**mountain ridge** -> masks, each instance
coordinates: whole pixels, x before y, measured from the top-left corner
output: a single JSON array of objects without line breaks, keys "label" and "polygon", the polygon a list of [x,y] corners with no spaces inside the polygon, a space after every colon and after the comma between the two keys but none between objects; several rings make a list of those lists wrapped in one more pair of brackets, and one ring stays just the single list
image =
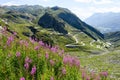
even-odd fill
[{"label": "mountain ridge", "polygon": [[108,13],[96,13],[86,19],[85,22],[93,26],[98,29],[102,32],[104,33],[111,32],[120,31],[120,20],[119,19],[120,15],[119,11],[118,13],[110,12],[106,12]]},{"label": "mountain ridge", "polygon": [[[2,13],[0,13],[1,15],[0,17],[4,19],[6,19],[10,21],[10,22],[14,22],[19,24],[28,23],[32,24],[41,25],[39,26],[45,28],[49,27],[54,29],[54,30],[64,34],[64,33],[66,34],[70,31],[68,30],[66,29],[68,28],[75,29],[73,28],[80,30],[86,34],[90,37],[96,40],[99,39],[103,39],[104,37],[102,33],[101,33],[97,30],[92,27],[93,26],[88,25],[82,21],[74,14],[69,10],[65,8],[57,7],[59,6],[51,7],[47,7],[45,8],[41,6],[36,5],[36,6],[27,5],[23,5],[21,6],[6,6],[0,7],[4,10],[4,14]],[[43,19],[47,16],[48,18],[49,19],[47,22],[47,19]],[[48,26],[47,23],[48,23],[50,24]],[[49,23],[49,21],[50,20],[51,23]],[[49,14],[47,14],[45,13],[49,13]],[[50,13],[50,16],[49,15]]]}]

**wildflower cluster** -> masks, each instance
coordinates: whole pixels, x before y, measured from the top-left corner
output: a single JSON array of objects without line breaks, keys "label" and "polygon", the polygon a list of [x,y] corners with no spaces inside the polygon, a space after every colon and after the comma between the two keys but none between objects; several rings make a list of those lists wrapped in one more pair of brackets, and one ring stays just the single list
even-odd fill
[{"label": "wildflower cluster", "polygon": [[[1,54],[0,61],[0,80],[102,80],[106,80],[108,76],[108,72],[106,71],[101,72],[99,73],[89,72],[84,68],[82,66],[78,57],[74,57],[67,54],[65,54],[64,50],[61,49],[57,46],[50,46],[46,44],[42,41],[37,41],[31,38],[29,39],[24,40],[20,40],[16,38],[17,33],[12,34],[8,32],[5,32],[6,29],[4,29],[5,35],[2,35],[2,40],[0,43],[0,56]],[[6,47],[3,46],[8,46]]]}]

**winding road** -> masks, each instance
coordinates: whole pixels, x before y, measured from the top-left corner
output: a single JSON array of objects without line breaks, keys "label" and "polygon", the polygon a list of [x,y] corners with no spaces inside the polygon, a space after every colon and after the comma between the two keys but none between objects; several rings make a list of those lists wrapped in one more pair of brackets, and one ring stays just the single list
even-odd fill
[{"label": "winding road", "polygon": [[[81,43],[80,41],[81,45],[77,43],[79,43],[78,37],[77,39],[77,34],[74,35],[74,36],[70,33],[67,34],[70,36],[72,36],[75,41],[76,44],[72,43],[74,44],[70,43],[72,44],[67,44],[66,47],[74,47],[85,46],[85,43],[81,41]],[[77,46],[77,44],[78,44],[78,45]]]}]

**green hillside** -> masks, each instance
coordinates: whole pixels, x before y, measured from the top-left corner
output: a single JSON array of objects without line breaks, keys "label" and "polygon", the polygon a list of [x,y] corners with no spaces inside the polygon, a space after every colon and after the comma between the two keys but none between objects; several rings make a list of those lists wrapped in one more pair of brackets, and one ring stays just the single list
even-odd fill
[{"label": "green hillside", "polygon": [[[0,53],[1,55],[0,60],[0,64],[2,64],[2,66],[0,66],[1,71],[0,74],[0,80],[13,80],[17,79],[18,80],[21,78],[25,78],[25,80],[54,80],[68,80],[85,80],[89,78],[88,80],[115,80],[119,78],[120,76],[119,71],[117,71],[119,64],[113,62],[119,61],[119,49],[112,47],[116,44],[111,44],[111,40],[114,39],[114,35],[110,40],[105,34],[105,38],[104,40],[104,35],[94,28],[81,20],[74,14],[69,10],[65,8],[58,7],[54,7],[50,8],[50,7],[45,8],[38,5],[32,6],[24,5],[20,5],[22,6],[6,6],[0,7],[0,41],[1,39],[0,46]],[[25,60],[25,59],[29,57],[32,61],[31,63],[26,63]],[[66,64],[65,65],[63,61],[66,57],[68,60]],[[32,69],[36,69],[33,76],[31,73]],[[29,65],[29,69],[23,65]],[[46,55],[48,56],[49,54],[49,58],[47,57],[46,59]],[[93,75],[93,71],[94,73],[94,78]]]}]

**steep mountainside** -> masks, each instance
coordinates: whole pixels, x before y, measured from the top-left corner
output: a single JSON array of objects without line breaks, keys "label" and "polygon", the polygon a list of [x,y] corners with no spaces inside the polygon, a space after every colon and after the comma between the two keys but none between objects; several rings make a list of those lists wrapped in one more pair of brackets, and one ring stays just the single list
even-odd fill
[{"label": "steep mountainside", "polygon": [[45,13],[40,19],[38,23],[40,25],[45,28],[52,28],[56,31],[60,32],[61,33],[67,34],[67,30],[64,29],[65,25],[65,24],[61,22],[54,17],[50,14],[49,13]]},{"label": "steep mountainside", "polygon": [[120,18],[119,20],[120,16],[120,13],[116,13],[111,12],[107,13],[97,13],[86,19],[85,22],[93,26],[98,29],[102,32],[104,33],[109,32],[111,32],[120,31]]},{"label": "steep mountainside", "polygon": [[[69,10],[65,8],[57,7],[58,6],[54,7],[50,8],[50,7],[45,8],[37,5],[33,6],[23,5],[19,6],[4,6],[0,7],[0,10],[3,12],[0,12],[0,18],[9,25],[9,27],[12,31],[16,31],[20,34],[19,35],[25,38],[23,35],[30,37],[30,36],[40,38],[47,42],[48,41],[56,43],[59,42],[61,46],[62,45],[64,44],[64,46],[70,43],[76,43],[74,42],[81,44],[81,45],[85,45],[84,41],[86,44],[90,45],[90,42],[94,40],[103,39],[104,37],[102,33],[101,33],[97,30],[91,26],[82,21],[74,14]],[[38,32],[31,32],[35,30],[37,31]],[[30,30],[33,29],[35,29],[34,30]],[[45,36],[46,34],[47,36],[47,37]],[[62,41],[65,40],[64,42]],[[59,37],[59,41],[58,39]]]},{"label": "steep mountainside", "polygon": [[[69,10],[65,8],[58,7],[54,7],[50,8],[50,7],[45,8],[37,5],[35,6],[21,5],[23,6],[4,6],[0,7],[0,33],[0,41],[0,51],[1,55],[0,60],[0,80],[19,80],[20,78],[24,79],[23,77],[28,80],[38,80],[38,78],[41,80],[45,79],[46,80],[50,80],[50,78],[56,80],[82,80],[81,77],[84,79],[93,79],[93,78],[101,80],[115,80],[119,79],[120,75],[119,76],[120,57],[119,52],[120,54],[120,47],[118,48],[113,49],[112,45],[108,42],[105,41],[103,37],[104,37],[103,34],[91,26],[86,23],[82,21],[74,14]],[[117,37],[117,40],[120,33],[118,32],[113,34],[105,34],[105,37],[107,41],[109,41],[113,43],[112,39]],[[30,75],[33,70],[35,66],[36,67],[36,71],[34,75]],[[80,66],[75,66],[76,64],[78,65],[78,59],[80,59]],[[104,76],[101,75],[101,71],[103,71]],[[115,47],[118,43],[116,40],[116,42]],[[66,58],[68,61],[68,63],[66,63]],[[83,77],[82,73],[86,75]],[[27,63],[26,60],[30,60]],[[70,63],[72,59],[73,63]],[[78,74],[79,71],[83,71],[79,73]],[[75,56],[74,58],[71,56]],[[99,77],[101,76],[102,78]]]},{"label": "steep mountainside", "polygon": [[45,28],[54,28],[56,31],[65,33],[65,34],[69,32],[66,26],[71,26],[71,28],[74,28],[80,30],[94,39],[102,39],[104,37],[103,34],[102,34],[94,28],[80,20],[78,17],[68,10],[63,8],[58,7],[55,7],[51,8],[51,10],[48,10],[40,19],[38,23],[39,25],[44,27]]},{"label": "steep mountainside", "polygon": [[105,35],[105,39],[110,42],[112,42],[115,46],[116,47],[120,46],[120,31],[116,31],[118,32],[114,32],[103,34]]}]

